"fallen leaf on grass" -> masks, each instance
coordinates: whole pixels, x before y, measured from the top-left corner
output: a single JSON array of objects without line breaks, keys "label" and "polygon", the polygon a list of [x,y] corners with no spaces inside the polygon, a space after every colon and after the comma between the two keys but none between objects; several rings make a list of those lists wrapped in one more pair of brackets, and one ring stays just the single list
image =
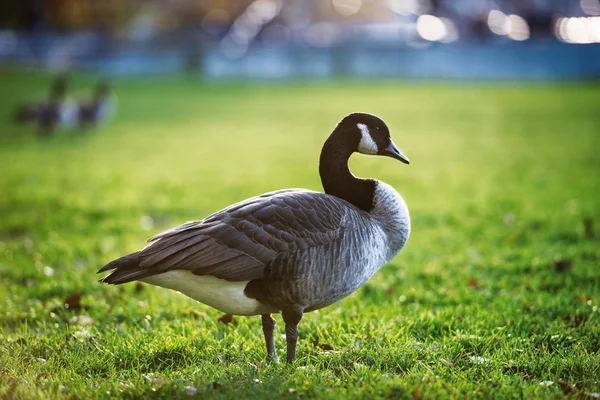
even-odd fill
[{"label": "fallen leaf on grass", "polygon": [[559,273],[565,272],[571,270],[572,268],[572,260],[560,258],[554,262],[554,270]]},{"label": "fallen leaf on grass", "polygon": [[334,350],[333,346],[332,346],[328,344],[320,344],[317,342],[313,342],[313,346],[321,349],[326,351],[330,351]]},{"label": "fallen leaf on grass", "polygon": [[421,392],[420,391],[420,387],[417,387],[414,392],[413,395],[413,399],[416,400],[421,400],[422,398]]},{"label": "fallen leaf on grass", "polygon": [[0,372],[0,382],[6,381],[7,382],[9,387],[7,392],[6,393],[7,398],[12,398],[12,396],[14,392],[18,385],[17,381],[11,376],[7,374],[2,372],[1,374]]},{"label": "fallen leaf on grass", "polygon": [[67,297],[63,302],[65,309],[70,310],[79,310],[83,309],[87,310],[89,308],[86,306],[81,305],[81,300],[83,295],[82,291],[78,293],[74,294]]},{"label": "fallen leaf on grass", "polygon": [[475,278],[471,277],[470,277],[468,281],[468,286],[469,286],[475,290],[479,290],[479,284],[477,280]]},{"label": "fallen leaf on grass", "polygon": [[596,398],[593,394],[589,394],[581,390],[581,388],[576,384],[570,384],[564,381],[560,380],[556,382],[562,391],[565,396],[571,396],[578,399],[584,399],[586,400]]},{"label": "fallen leaf on grass", "polygon": [[230,314],[225,314],[218,318],[218,322],[220,322],[224,324],[228,324],[232,322],[233,322],[233,316]]}]

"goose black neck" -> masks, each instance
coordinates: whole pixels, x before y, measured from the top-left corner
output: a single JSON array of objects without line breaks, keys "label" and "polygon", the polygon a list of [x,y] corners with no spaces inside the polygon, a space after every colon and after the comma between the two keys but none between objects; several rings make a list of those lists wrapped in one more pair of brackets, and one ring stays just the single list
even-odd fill
[{"label": "goose black neck", "polygon": [[348,161],[356,146],[351,140],[347,133],[337,133],[334,131],[324,144],[320,156],[319,171],[322,183],[325,193],[341,198],[366,211],[372,210],[375,190],[376,181],[372,179],[364,179],[358,178],[351,173],[348,166]]}]

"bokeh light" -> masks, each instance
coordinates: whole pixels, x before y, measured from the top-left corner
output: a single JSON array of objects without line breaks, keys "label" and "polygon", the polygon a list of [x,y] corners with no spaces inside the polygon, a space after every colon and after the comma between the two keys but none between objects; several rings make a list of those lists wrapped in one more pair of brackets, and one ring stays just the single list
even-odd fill
[{"label": "bokeh light", "polygon": [[596,16],[596,15],[600,15],[600,0],[581,0],[580,4],[581,8],[586,14]]},{"label": "bokeh light", "polygon": [[562,41],[573,44],[583,44],[600,43],[600,17],[573,17],[569,18],[558,18],[554,24],[554,34]]},{"label": "bokeh light", "polygon": [[447,31],[445,23],[439,18],[431,15],[422,15],[417,18],[416,28],[418,33],[423,39],[431,41],[440,41],[447,35]]},{"label": "bokeh light", "polygon": [[[101,70],[110,75],[154,73],[193,72],[211,78],[240,77],[265,77],[264,71],[280,68],[288,77],[303,76],[308,71],[331,74],[352,74],[376,76],[386,70],[385,75],[406,76],[473,77],[473,73],[486,79],[498,74],[533,77],[559,73],[564,76],[585,73],[576,65],[578,58],[563,44],[576,45],[599,43],[600,0],[566,0],[562,2],[523,2],[515,0],[482,1],[478,0],[238,0],[160,0],[148,3],[137,0],[104,3],[87,0],[63,0],[48,7],[49,12],[34,11],[30,21],[0,17],[0,62],[53,69]],[[497,58],[507,63],[513,55],[520,61],[502,72],[499,66],[478,59],[486,52],[498,53]],[[555,50],[566,60],[560,67],[541,62],[542,57],[551,57]],[[370,61],[371,51],[386,52],[375,62]],[[419,61],[404,60],[406,51],[419,50],[411,59]],[[419,64],[430,57],[437,61],[426,68]],[[585,67],[587,77],[595,72],[594,62]],[[517,47],[517,42],[526,42],[529,47]],[[528,50],[541,52],[539,57],[533,56]],[[25,7],[18,15],[28,15]]]}]

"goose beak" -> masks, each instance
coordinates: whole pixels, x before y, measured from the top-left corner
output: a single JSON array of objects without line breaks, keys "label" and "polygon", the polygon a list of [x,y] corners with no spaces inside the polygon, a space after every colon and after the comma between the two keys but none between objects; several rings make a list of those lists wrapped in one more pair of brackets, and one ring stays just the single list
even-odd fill
[{"label": "goose beak", "polygon": [[389,145],[385,148],[382,154],[383,155],[393,158],[402,162],[406,164],[410,163],[409,159],[398,150],[398,149],[392,141],[390,141]]}]

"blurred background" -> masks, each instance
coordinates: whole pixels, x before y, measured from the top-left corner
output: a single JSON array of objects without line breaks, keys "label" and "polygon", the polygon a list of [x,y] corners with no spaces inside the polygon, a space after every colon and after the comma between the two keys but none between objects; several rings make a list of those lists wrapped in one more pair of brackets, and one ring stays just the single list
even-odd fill
[{"label": "blurred background", "polygon": [[189,0],[24,0],[3,2],[0,6],[0,64],[47,68],[54,70],[79,70],[114,75],[191,73],[214,79],[243,78],[286,79],[302,77],[325,78],[335,75],[367,77],[449,78],[456,79],[511,79],[596,78],[600,73],[600,0]]}]

